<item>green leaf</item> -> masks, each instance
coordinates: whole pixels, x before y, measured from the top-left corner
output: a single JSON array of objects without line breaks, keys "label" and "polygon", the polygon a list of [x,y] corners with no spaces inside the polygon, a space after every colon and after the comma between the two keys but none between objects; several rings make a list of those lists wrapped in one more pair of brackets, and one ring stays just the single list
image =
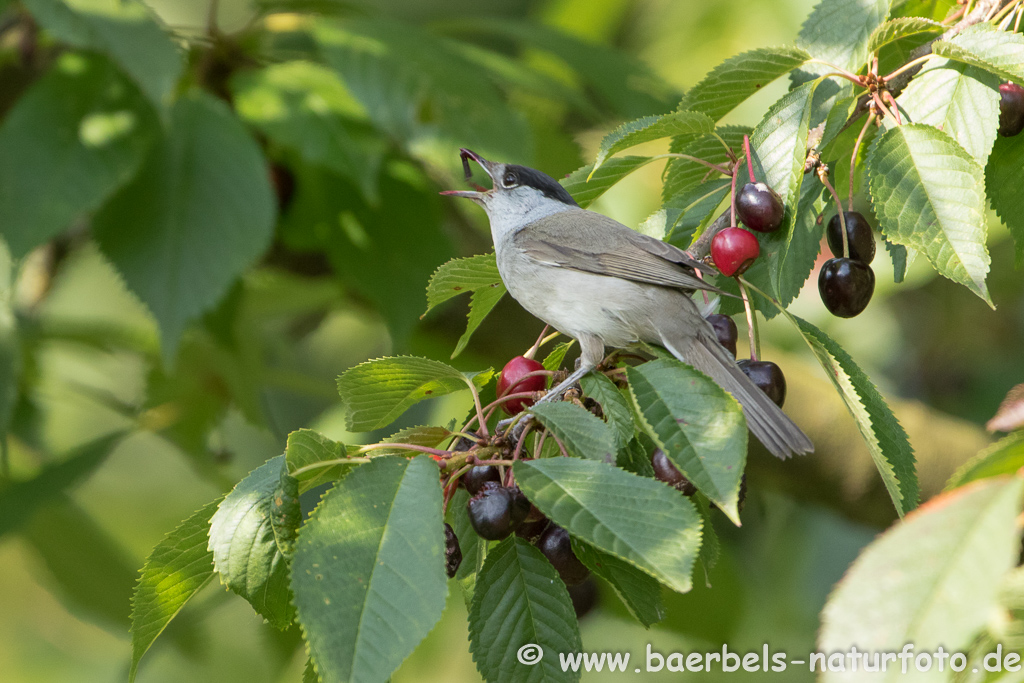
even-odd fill
[{"label": "green leaf", "polygon": [[545,370],[554,371],[560,369],[566,355],[568,351],[576,341],[571,338],[569,341],[563,342],[556,345],[545,358],[542,364]]},{"label": "green leaf", "polygon": [[[297,496],[286,496],[282,490],[282,477],[287,475],[286,455],[276,457],[254,470],[227,495],[212,518],[209,535],[209,549],[213,553],[215,569],[224,585],[248,601],[256,611],[275,627],[283,630],[291,624],[294,616],[289,587],[289,567],[284,553],[290,554],[301,515]],[[291,509],[282,516],[296,524],[291,529],[272,524],[272,516],[286,505]]]},{"label": "green leaf", "polygon": [[338,378],[338,387],[345,413],[347,426],[352,431],[370,431],[386,426],[398,418],[407,409],[425,398],[436,398],[468,387],[468,380],[462,373],[443,363],[429,359],[410,356],[397,356],[367,361],[348,370]]},{"label": "green leaf", "polygon": [[715,210],[728,195],[731,182],[728,178],[718,178],[689,188],[665,201],[661,209],[646,220],[639,231],[655,236],[659,235],[666,241],[684,249],[690,246],[696,236],[702,233],[712,218]]},{"label": "green leaf", "polygon": [[458,295],[500,285],[502,281],[497,268],[495,253],[491,253],[464,258],[453,259],[438,267],[431,276],[427,288],[427,299],[428,307],[425,314],[438,305]]},{"label": "green leaf", "polygon": [[[675,158],[665,167],[662,197],[667,201],[703,183],[708,178],[717,179],[719,174],[706,166],[688,159]],[[721,141],[713,135],[707,135],[697,139],[679,138],[674,141],[671,150],[675,153],[681,153],[719,165],[727,167],[730,162]],[[738,126],[723,126],[716,131],[718,135],[738,156],[742,154],[743,135],[751,133],[751,128]]]},{"label": "green leaf", "polygon": [[327,167],[352,181],[373,202],[378,201],[378,175],[385,151],[383,139],[366,131],[366,112],[331,69],[309,62],[296,60],[270,66],[261,70],[243,71],[231,80],[231,86],[236,110],[241,117],[280,146],[297,152],[309,163]]},{"label": "green leaf", "polygon": [[115,264],[129,286],[152,311],[160,327],[164,359],[173,359],[180,336],[188,323],[217,304],[237,277],[263,254],[272,237],[275,211],[267,170],[260,150],[225,104],[207,93],[178,100],[171,111],[167,137],[157,144],[135,179],[117,193],[97,215],[92,227],[103,252]]},{"label": "green leaf", "polygon": [[1014,474],[1024,466],[1024,431],[1016,431],[1001,439],[982,451],[959,467],[957,471],[951,476],[946,486],[947,491],[964,485],[973,481],[1001,475]]},{"label": "green leaf", "polygon": [[986,185],[992,207],[1009,230],[1015,244],[1017,269],[1024,267],[1024,192],[1021,193],[1020,170],[1024,165],[1024,134],[1008,138],[1000,136],[996,141],[986,168]]},{"label": "green leaf", "polygon": [[385,456],[356,469],[328,493],[300,531],[293,561],[292,584],[298,614],[310,655],[324,681],[385,681],[436,624],[444,608],[446,592],[441,494],[436,465],[426,455],[410,459]]},{"label": "green leaf", "polygon": [[307,659],[306,665],[303,671],[302,683],[320,683],[320,679],[316,672],[312,659]]},{"label": "green leaf", "polygon": [[507,290],[502,282],[476,291],[471,296],[467,327],[465,331],[458,341],[451,357],[455,358],[465,349],[472,335],[487,316],[504,296]]},{"label": "green leaf", "polygon": [[509,106],[489,71],[463,55],[461,50],[419,26],[388,19],[354,19],[319,19],[314,21],[312,35],[327,65],[338,72],[350,92],[361,103],[374,125],[415,153],[424,153],[431,148],[469,147],[496,158],[530,155],[531,135],[525,116],[517,109]]},{"label": "green leaf", "polygon": [[128,682],[134,681],[141,658],[186,603],[208,583],[214,574],[213,553],[207,549],[210,521],[222,499],[210,503],[184,521],[155,547],[144,564],[139,581],[132,599],[132,657]]},{"label": "green leaf", "polygon": [[[869,52],[869,41],[873,33],[885,20],[889,11],[890,0],[820,0],[802,26],[796,43],[816,58],[856,73],[866,63]],[[835,70],[822,64],[808,64],[800,71],[819,75]],[[799,81],[807,80],[806,75],[798,76]]]},{"label": "green leaf", "polygon": [[897,100],[912,122],[931,125],[948,134],[984,167],[997,135],[1000,96],[998,91],[999,79],[986,71],[960,63],[938,60],[938,65],[932,62],[913,79]]},{"label": "green leaf", "polygon": [[666,111],[677,97],[669,85],[648,66],[641,61],[618,50],[582,39],[534,21],[499,18],[462,20],[452,25],[476,36],[489,33],[507,37],[543,51],[552,54],[575,71],[583,82],[623,118],[630,119]]},{"label": "green leaf", "polygon": [[[916,652],[935,652],[940,644],[949,652],[965,651],[979,630],[989,623],[998,606],[1001,577],[1016,565],[1020,548],[1019,531],[1016,520],[1021,508],[1022,481],[1018,478],[998,478],[941,495],[881,535],[864,550],[834,590],[823,611],[817,649],[822,652],[847,651],[852,642],[863,652],[898,652],[909,642]],[[823,681],[849,680],[839,673],[825,673]],[[884,679],[895,681],[902,676],[895,665]]]},{"label": "green leaf", "polygon": [[135,174],[159,127],[154,112],[142,96],[110,63],[100,57],[66,54],[15,103],[0,127],[0,231],[16,259],[68,228],[77,219],[99,207],[106,198]]},{"label": "green leaf", "polygon": [[613,186],[625,177],[651,161],[652,157],[636,156],[625,156],[610,159],[595,171],[593,165],[586,165],[572,172],[567,178],[560,181],[561,185],[568,191],[582,208],[586,208]]},{"label": "green leaf", "polygon": [[[321,462],[341,459],[346,457],[346,449],[344,444],[329,439],[320,433],[310,429],[300,429],[289,434],[285,454],[289,471],[293,472],[301,468]],[[341,479],[358,463],[351,464],[339,464],[321,468],[316,468],[294,475],[298,482],[300,492],[305,492],[325,482]]]},{"label": "green leaf", "polygon": [[802,319],[784,312],[801,332],[806,342],[840,395],[854,419],[898,513],[902,516],[916,506],[919,493],[914,454],[905,432],[877,389],[842,347],[820,330]]},{"label": "green leaf", "polygon": [[679,106],[679,110],[689,110],[705,113],[717,122],[740,104],[780,77],[805,63],[812,56],[802,49],[791,47],[771,47],[754,49],[728,59],[708,73],[701,81],[685,94]]},{"label": "green leaf", "polygon": [[733,522],[739,526],[738,495],[747,453],[747,426],[739,403],[714,382],[698,371],[678,360],[658,359],[627,369],[630,390],[635,406],[643,418],[645,430],[657,445],[691,482],[720,507]]},{"label": "green leaf", "polygon": [[184,66],[184,61],[178,48],[144,3],[138,0],[24,0],[23,3],[38,23],[60,41],[85,50],[93,50],[106,54],[123,69],[158,107],[167,104]]},{"label": "green leaf", "polygon": [[[824,226],[818,219],[821,214],[822,197],[826,190],[822,184],[812,179],[801,185],[799,199],[792,221],[784,225],[785,232],[779,231],[782,241],[776,250],[770,253],[768,259],[772,290],[782,306],[786,307],[796,299],[814,268],[820,250]],[[826,195],[826,201],[830,201],[832,196]]]},{"label": "green leaf", "polygon": [[[442,427],[434,426],[414,426],[402,429],[383,440],[382,443],[403,443],[436,448],[452,436],[452,432]],[[412,457],[418,454],[414,451],[397,448],[372,449],[371,454],[375,457],[386,455],[392,455],[406,457]]]},{"label": "green leaf", "polygon": [[[523,539],[513,536],[499,543],[489,552],[479,575],[469,616],[470,650],[482,676],[490,683],[535,683],[561,681],[579,681],[579,672],[564,671],[559,663],[559,654],[577,652],[583,649],[570,596],[558,574],[541,552]],[[529,644],[541,647],[542,658],[535,664],[524,664],[520,658],[530,654],[519,649]]]},{"label": "green leaf", "polygon": [[704,572],[706,587],[711,587],[710,578],[710,572],[718,562],[721,554],[721,545],[717,534],[714,528],[710,505],[704,496],[694,496],[694,502],[703,520],[702,535],[702,542],[699,555],[699,559]]},{"label": "green leaf", "polygon": [[468,516],[467,505],[470,496],[464,488],[458,488],[448,506],[446,520],[452,527],[458,540],[463,559],[454,577],[462,593],[467,609],[471,610],[476,581],[487,553],[488,541],[478,536],[472,526]]},{"label": "green leaf", "polygon": [[574,553],[581,562],[596,575],[608,582],[630,613],[647,628],[661,620],[665,616],[661,596],[661,586],[657,581],[624,560],[599,550],[577,538],[572,538],[572,548]]},{"label": "green leaf", "polygon": [[794,203],[802,182],[813,97],[818,83],[811,82],[800,86],[785,95],[772,105],[750,136],[750,140],[755,161],[755,172],[759,164],[761,173],[757,177],[767,184],[781,196],[787,209],[783,225],[789,227],[795,219]]},{"label": "green leaf", "polygon": [[60,498],[64,492],[68,491],[89,477],[105,460],[124,436],[124,432],[119,431],[96,439],[76,448],[62,460],[45,466],[33,478],[6,482],[0,485],[0,539],[6,534],[16,530],[29,521],[39,508]]},{"label": "green leaf", "polygon": [[714,130],[714,121],[705,114],[691,111],[678,111],[658,116],[648,116],[624,124],[608,135],[601,142],[591,175],[611,156],[623,150],[636,145],[662,138],[683,135],[702,135],[710,133]]},{"label": "green leaf", "polygon": [[871,196],[882,233],[892,242],[917,250],[924,254],[940,274],[965,286],[992,306],[985,280],[990,261],[986,246],[984,179],[983,170],[972,157],[946,133],[924,124],[906,124],[889,129],[879,137],[871,150],[868,165]]},{"label": "green leaf", "polygon": [[516,481],[532,503],[554,522],[595,547],[625,560],[674,590],[684,593],[690,589],[692,568],[700,546],[701,520],[691,502],[661,482],[637,476],[602,462],[561,457],[530,461],[517,461],[513,467]]},{"label": "green leaf", "polygon": [[600,372],[592,372],[580,380],[584,395],[597,401],[601,406],[606,423],[611,428],[611,432],[615,442],[615,452],[621,451],[632,440],[635,430],[632,411],[623,394],[608,376]]},{"label": "green leaf", "polygon": [[946,28],[943,24],[923,17],[899,17],[885,22],[876,27],[869,37],[867,49],[869,53],[874,53],[884,46],[906,37],[924,33],[933,34],[942,33]]},{"label": "green leaf", "polygon": [[535,418],[564,444],[569,453],[577,457],[614,463],[617,450],[614,429],[585,409],[570,402],[554,402],[538,403],[528,409]]},{"label": "green leaf", "polygon": [[968,27],[948,41],[936,41],[932,46],[932,53],[972,65],[991,72],[1002,78],[1024,85],[1024,35],[999,30],[991,24],[983,23]]}]

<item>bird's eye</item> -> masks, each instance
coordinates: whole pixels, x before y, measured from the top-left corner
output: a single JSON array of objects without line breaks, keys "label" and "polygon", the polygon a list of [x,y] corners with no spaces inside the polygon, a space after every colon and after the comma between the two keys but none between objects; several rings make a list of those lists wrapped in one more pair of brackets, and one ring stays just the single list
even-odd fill
[{"label": "bird's eye", "polygon": [[507,187],[512,187],[518,184],[518,179],[517,174],[513,171],[507,171],[504,175],[503,180],[503,184]]}]

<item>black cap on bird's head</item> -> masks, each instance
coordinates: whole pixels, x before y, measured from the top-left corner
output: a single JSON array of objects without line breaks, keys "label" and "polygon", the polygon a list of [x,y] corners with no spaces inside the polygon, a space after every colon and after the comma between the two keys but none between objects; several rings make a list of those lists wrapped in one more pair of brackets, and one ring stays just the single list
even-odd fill
[{"label": "black cap on bird's head", "polygon": [[469,198],[482,204],[486,201],[486,196],[495,192],[510,191],[524,187],[534,188],[548,198],[572,206],[579,206],[570,194],[552,177],[542,172],[525,166],[489,161],[472,151],[462,148],[460,153],[467,181],[471,176],[469,160],[477,161],[492,179],[493,187],[490,191],[477,186],[477,191],[444,191],[440,194]]}]

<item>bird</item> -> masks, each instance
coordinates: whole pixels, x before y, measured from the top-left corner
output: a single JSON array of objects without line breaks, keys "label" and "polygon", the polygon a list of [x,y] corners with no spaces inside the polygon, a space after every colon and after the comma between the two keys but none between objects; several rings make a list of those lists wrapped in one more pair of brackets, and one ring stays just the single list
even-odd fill
[{"label": "bird", "polygon": [[492,189],[442,191],[442,195],[469,199],[483,208],[488,216],[499,274],[508,292],[526,311],[579,343],[581,354],[577,369],[539,400],[554,400],[600,364],[607,348],[628,348],[641,342],[662,346],[676,358],[702,372],[737,399],[744,412],[750,432],[777,458],[814,451],[812,442],[788,416],[739,369],[732,354],[723,347],[691,296],[696,289],[722,292],[697,276],[697,271],[714,272],[677,247],[638,232],[609,217],[580,207],[567,190],[548,174],[526,166],[490,161],[469,149],[461,149],[467,179],[470,175],[469,159],[479,164],[492,180]]}]

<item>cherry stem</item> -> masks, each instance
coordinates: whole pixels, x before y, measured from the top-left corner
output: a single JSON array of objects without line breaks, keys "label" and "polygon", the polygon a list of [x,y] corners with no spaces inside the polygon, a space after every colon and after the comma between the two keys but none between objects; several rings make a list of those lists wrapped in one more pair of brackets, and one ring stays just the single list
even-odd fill
[{"label": "cherry stem", "polygon": [[562,441],[556,435],[552,433],[551,436],[555,441],[564,457],[569,457],[567,450]]},{"label": "cherry stem", "polygon": [[902,125],[902,119],[898,104],[892,94],[887,90],[883,90],[880,97],[891,105],[891,110],[895,117],[899,125]]},{"label": "cherry stem", "polygon": [[[532,421],[526,427],[520,436],[513,453],[512,462],[514,462],[518,460],[525,444],[527,435],[532,431],[536,423]],[[513,477],[511,467],[509,467],[506,474],[505,485],[507,487],[511,485]]]},{"label": "cherry stem", "polygon": [[756,183],[752,163],[752,156],[749,138],[749,136],[745,134],[743,140],[746,156],[748,170],[751,183]]},{"label": "cherry stem", "polygon": [[756,320],[752,306],[750,303],[748,294],[744,285],[744,281],[737,275],[736,280],[744,303],[744,307],[748,326],[748,332],[750,347],[750,358],[754,361],[758,361],[760,356],[759,349],[759,338]]},{"label": "cherry stem", "polygon": [[910,61],[880,79],[884,83],[889,81],[908,70],[913,68],[917,65],[922,63],[934,57],[935,55],[931,53]]},{"label": "cherry stem", "polygon": [[731,226],[737,226],[737,222],[736,215],[737,211],[736,206],[736,183],[740,161],[737,161],[733,169],[731,184]]},{"label": "cherry stem", "polygon": [[505,395],[488,404],[484,409],[489,411],[494,409],[509,401],[517,399],[535,399],[540,392],[532,391],[530,392],[518,392]]},{"label": "cherry stem", "polygon": [[483,440],[479,436],[474,434],[467,431],[454,431],[449,433],[450,436],[464,438],[474,443],[479,444],[483,443]]},{"label": "cherry stem", "polygon": [[880,109],[883,114],[889,116],[898,126],[901,122],[900,121],[885,104],[876,91],[870,94],[877,108]]},{"label": "cherry stem", "polygon": [[534,450],[534,458],[536,459],[541,456],[543,447],[549,433],[549,432],[545,430],[541,434],[537,444]]},{"label": "cherry stem", "polygon": [[818,63],[826,66],[834,70],[837,73],[829,75],[834,75],[842,77],[858,85],[863,86],[864,82],[863,78],[841,67],[826,61],[814,58],[808,61],[808,63]]},{"label": "cherry stem", "polygon": [[676,158],[683,159],[697,163],[707,167],[724,175],[729,175],[730,171],[725,167],[713,163],[697,157],[690,155],[678,153],[668,153],[663,155],[659,155],[659,158]]},{"label": "cherry stem", "polygon": [[466,382],[472,394],[477,415],[479,422],[479,427],[480,435],[485,438],[489,436],[486,420],[484,416],[479,393],[472,379],[467,378]]},{"label": "cherry stem", "polygon": [[720,142],[726,151],[727,157],[731,162],[736,160],[735,154],[731,148],[726,142],[716,131],[712,131],[712,136]]},{"label": "cherry stem", "polygon": [[544,342],[545,337],[544,336],[549,327],[546,323],[535,343],[523,355],[523,357],[532,360],[539,349]]},{"label": "cherry stem", "polygon": [[846,202],[852,212],[853,210],[853,169],[857,167],[857,154],[860,150],[860,143],[864,141],[864,134],[868,132],[868,126],[875,117],[869,114],[867,118],[864,122],[864,127],[860,129],[860,135],[857,136],[857,141],[853,145],[853,154],[850,158],[850,187],[846,197]]},{"label": "cherry stem", "polygon": [[[353,457],[351,458],[341,458],[322,461],[310,464],[290,472],[290,476],[294,477],[305,472],[323,468],[332,467],[336,465],[354,463],[364,464],[370,462],[370,457]],[[402,444],[379,444],[382,446],[402,446]]]},{"label": "cherry stem", "polygon": [[847,232],[844,212],[843,211],[842,204],[836,191],[828,180],[828,167],[823,165],[818,167],[817,174],[820,180],[830,192],[836,204],[841,226],[843,249],[843,258],[849,258],[849,249]]}]

